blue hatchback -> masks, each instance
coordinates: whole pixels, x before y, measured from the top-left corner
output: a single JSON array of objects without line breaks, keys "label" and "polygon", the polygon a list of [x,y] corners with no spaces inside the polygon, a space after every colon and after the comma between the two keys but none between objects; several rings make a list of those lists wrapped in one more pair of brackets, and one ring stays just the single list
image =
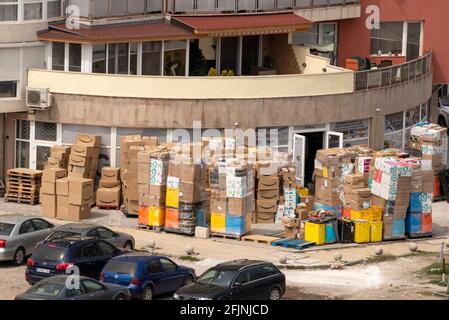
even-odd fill
[{"label": "blue hatchback", "polygon": [[132,297],[144,300],[152,300],[154,296],[166,294],[174,292],[181,288],[194,282],[196,278],[195,271],[191,268],[178,265],[168,258],[163,256],[153,256],[148,254],[138,253],[129,253],[112,259],[105,265],[99,279],[106,283],[111,283],[129,287]]}]

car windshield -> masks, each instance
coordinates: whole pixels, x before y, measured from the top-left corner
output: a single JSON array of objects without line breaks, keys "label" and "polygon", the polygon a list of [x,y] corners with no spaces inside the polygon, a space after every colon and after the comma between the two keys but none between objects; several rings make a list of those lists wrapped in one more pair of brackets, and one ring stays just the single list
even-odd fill
[{"label": "car windshield", "polygon": [[53,240],[59,238],[61,238],[69,236],[73,236],[80,235],[80,233],[71,231],[59,230],[52,233],[52,234],[47,237],[47,241]]},{"label": "car windshield", "polygon": [[12,231],[15,226],[14,224],[4,223],[0,222],[0,235],[4,236],[8,236],[10,235]]},{"label": "car windshield", "polygon": [[207,271],[198,279],[198,283],[210,284],[215,285],[221,287],[229,287],[231,282],[237,273],[236,271],[226,270],[215,269],[211,269]]},{"label": "car windshield", "polygon": [[136,265],[135,263],[125,262],[117,260],[110,260],[106,265],[103,270],[103,272],[114,273],[121,274],[132,275],[134,276],[136,272]]},{"label": "car windshield", "polygon": [[53,245],[41,245],[34,251],[32,256],[34,260],[39,261],[60,262],[64,260],[66,252],[66,248],[63,248],[57,247]]},{"label": "car windshield", "polygon": [[35,295],[51,297],[57,297],[63,289],[64,285],[60,284],[46,283],[41,283],[34,286],[28,290],[28,293],[30,293]]}]

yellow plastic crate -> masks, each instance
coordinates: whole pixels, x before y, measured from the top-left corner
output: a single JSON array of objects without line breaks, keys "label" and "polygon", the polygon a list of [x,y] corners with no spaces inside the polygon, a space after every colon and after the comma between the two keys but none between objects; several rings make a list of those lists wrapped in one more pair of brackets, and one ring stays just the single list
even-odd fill
[{"label": "yellow plastic crate", "polygon": [[297,189],[298,193],[299,193],[300,197],[308,197],[309,195],[309,189],[307,188],[301,187]]},{"label": "yellow plastic crate", "polygon": [[362,210],[359,211],[355,210],[351,210],[350,213],[351,214],[350,219],[353,220],[364,220],[365,218],[365,212]]},{"label": "yellow plastic crate", "polygon": [[368,221],[364,220],[356,220],[355,222],[354,220],[355,228],[355,235],[354,240],[355,238],[355,243],[369,243],[370,241],[370,224]]},{"label": "yellow plastic crate", "polygon": [[381,242],[383,239],[383,222],[381,221],[372,221],[374,222],[370,222],[370,242]]},{"label": "yellow plastic crate", "polygon": [[310,222],[306,222],[305,225],[305,229],[304,240],[307,241],[316,243],[316,245],[321,245],[325,243],[325,224],[318,224]]},{"label": "yellow plastic crate", "polygon": [[383,210],[379,207],[372,207],[370,208],[365,210],[364,217],[365,220],[372,221],[382,221]]},{"label": "yellow plastic crate", "polygon": [[148,223],[150,226],[157,227],[163,227],[165,223],[165,208],[157,207],[149,207],[149,219]]},{"label": "yellow plastic crate", "polygon": [[169,188],[167,188],[166,195],[166,206],[169,207],[175,208],[179,208],[179,189]]},{"label": "yellow plastic crate", "polygon": [[216,233],[225,233],[226,229],[226,214],[222,213],[211,213],[211,219],[210,223],[211,227],[211,232]]}]

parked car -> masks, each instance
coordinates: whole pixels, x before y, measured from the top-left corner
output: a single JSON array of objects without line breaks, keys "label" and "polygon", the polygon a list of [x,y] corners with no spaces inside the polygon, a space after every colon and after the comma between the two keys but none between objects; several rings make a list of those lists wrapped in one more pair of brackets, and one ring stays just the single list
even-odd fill
[{"label": "parked car", "polygon": [[124,253],[124,251],[101,239],[77,236],[67,236],[69,237],[59,238],[45,242],[39,245],[27,262],[26,279],[30,284],[34,284],[43,279],[52,276],[65,273],[73,266],[78,267],[80,275],[98,279],[103,268],[110,259]]},{"label": "parked car", "polygon": [[443,127],[448,127],[449,123],[449,97],[443,97],[439,98],[439,111],[438,124]]},{"label": "parked car", "polygon": [[174,299],[179,300],[259,300],[263,299],[278,300],[283,296],[286,290],[286,279],[284,274],[271,263],[267,262],[243,259],[222,263],[208,270],[199,277],[195,283],[182,288],[175,293]]},{"label": "parked car", "polygon": [[153,256],[148,254],[138,253],[130,253],[113,258],[105,265],[100,278],[104,283],[112,283],[122,285],[128,287],[133,297],[144,300],[150,300],[155,296],[174,292],[182,287],[193,283],[196,278],[195,271],[190,268],[178,265],[167,257],[161,256]]},{"label": "parked car", "polygon": [[15,297],[15,300],[129,300],[131,296],[130,292],[126,287],[110,284],[104,284],[92,279],[85,277],[79,277],[79,287],[68,287],[66,284],[68,279],[71,284],[72,279],[67,278],[71,275],[60,275],[44,279],[33,286],[24,293]]},{"label": "parked car", "polygon": [[11,261],[15,265],[21,265],[26,259],[26,257],[32,254],[36,246],[36,244],[45,239],[48,235],[52,233],[54,229],[54,225],[42,218],[17,214],[10,214],[6,215],[0,215],[0,261]]},{"label": "parked car", "polygon": [[135,240],[132,236],[125,233],[115,232],[106,227],[100,225],[84,223],[70,223],[59,227],[55,229],[53,233],[49,235],[45,241],[51,241],[51,239],[73,235],[78,236],[89,237],[93,237],[101,239],[107,241],[112,244],[118,248],[124,248],[129,250],[133,250],[135,246]]}]

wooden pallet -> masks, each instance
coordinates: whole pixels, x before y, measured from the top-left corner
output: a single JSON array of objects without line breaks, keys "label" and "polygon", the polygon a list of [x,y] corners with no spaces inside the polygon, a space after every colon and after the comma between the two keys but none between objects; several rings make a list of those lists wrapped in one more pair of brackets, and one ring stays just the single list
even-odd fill
[{"label": "wooden pallet", "polygon": [[248,236],[244,236],[240,239],[243,241],[251,241],[257,243],[264,243],[270,245],[272,244],[272,242],[280,240],[280,238],[276,237],[260,235],[246,235]]},{"label": "wooden pallet", "polygon": [[15,177],[35,179],[41,178],[43,172],[39,170],[28,169],[26,168],[18,168],[14,169],[11,169],[7,171],[7,172],[8,177]]},{"label": "wooden pallet", "polygon": [[14,202],[22,204],[36,205],[40,202],[39,200],[39,196],[36,196],[32,197],[19,195],[11,194],[6,194],[4,199],[5,199],[6,202]]},{"label": "wooden pallet", "polygon": [[20,184],[12,184],[8,183],[6,189],[10,189],[23,190],[28,191],[32,190],[36,190],[39,191],[40,189],[40,185],[36,185],[32,186]]},{"label": "wooden pallet", "polygon": [[302,250],[312,246],[313,246],[317,245],[313,242],[309,242],[302,240],[290,238],[291,239],[284,239],[276,241],[274,241],[270,244],[273,246],[280,246],[286,248],[291,248],[299,250]]},{"label": "wooden pallet", "polygon": [[109,205],[111,206],[96,206],[100,209],[105,210],[120,210],[120,206],[115,206]]},{"label": "wooden pallet", "polygon": [[210,235],[212,237],[216,237],[226,239],[230,239],[237,240],[241,241],[242,237],[242,236],[230,234],[219,233],[211,232]]}]

